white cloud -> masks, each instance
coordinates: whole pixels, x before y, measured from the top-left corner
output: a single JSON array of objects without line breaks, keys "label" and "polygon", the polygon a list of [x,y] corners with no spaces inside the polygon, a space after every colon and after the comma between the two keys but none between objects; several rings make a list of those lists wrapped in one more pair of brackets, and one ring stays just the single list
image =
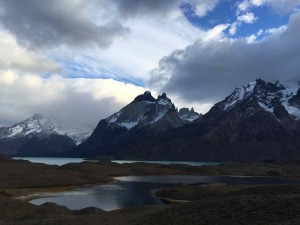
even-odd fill
[{"label": "white cloud", "polygon": [[5,31],[0,27],[0,50],[1,48],[0,55],[0,69],[11,69],[24,71],[39,72],[39,73],[48,72],[58,71],[60,67],[48,59],[34,52],[30,52],[30,51],[18,45],[16,39],[10,34]]},{"label": "white cloud", "polygon": [[300,5],[300,0],[243,0],[241,3],[240,1],[238,5],[237,3],[237,13],[238,15],[244,12],[248,11],[253,7],[259,7],[265,5],[267,5],[273,8],[277,13],[282,14],[293,12],[295,8],[296,7]]},{"label": "white cloud", "polygon": [[[247,12],[237,16],[237,20],[230,25],[229,32],[230,35],[235,35],[237,32],[239,27],[245,23],[247,24],[251,24],[258,20],[258,16],[257,18],[252,12]],[[241,13],[240,10],[239,13]]]},{"label": "white cloud", "polygon": [[[49,11],[45,6],[42,12],[26,7],[26,12],[22,12],[22,7],[11,7],[12,12],[20,10],[21,14],[5,15],[12,20],[1,21],[12,34],[9,34],[1,28],[0,33],[0,105],[0,119],[10,121],[17,121],[37,112],[52,114],[79,119],[87,118],[96,121],[118,110],[138,94],[144,91],[144,88],[112,80],[96,79],[71,79],[63,78],[64,72],[59,70],[57,63],[67,67],[65,60],[75,62],[75,69],[83,70],[83,76],[92,76],[101,70],[112,73],[111,77],[121,80],[125,78],[136,80],[144,80],[148,78],[148,72],[155,67],[160,59],[174,51],[172,56],[176,55],[175,49],[183,49],[196,41],[211,50],[202,54],[209,56],[215,52],[218,48],[208,48],[208,46],[219,46],[223,40],[226,51],[226,43],[236,43],[226,38],[224,33],[228,28],[230,34],[234,35],[242,23],[253,23],[257,18],[249,9],[267,4],[279,12],[292,9],[300,1],[290,0],[245,0],[238,6],[243,14],[238,14],[238,20],[232,24],[219,24],[207,32],[191,25],[184,17],[178,9],[179,4],[187,1],[183,0],[109,0],[105,1],[91,0],[63,0],[65,8],[57,13],[55,4]],[[203,16],[213,11],[220,0],[192,0],[188,2],[195,6],[197,16]],[[103,34],[93,30],[99,26],[103,27],[113,21],[117,21],[119,25],[108,37],[100,40]],[[54,29],[54,33],[58,38],[49,38],[37,18],[43,17],[46,15],[51,19],[44,22]],[[23,18],[29,18],[33,25],[33,34],[17,23]],[[257,33],[240,42],[245,43],[254,43],[261,34]],[[34,52],[24,48],[30,44],[44,47]],[[71,20],[70,14],[61,13],[67,10],[78,13],[75,21]],[[184,105],[184,98],[174,94],[175,102],[179,102],[179,107]],[[46,72],[51,74],[56,73],[61,74],[45,79],[38,76]],[[269,29],[264,33],[276,34],[285,31],[281,29]],[[94,31],[92,33],[70,28],[86,27],[86,25]],[[180,62],[189,55],[178,54],[175,58]],[[199,105],[195,107],[204,111],[211,105]],[[131,29],[129,35],[122,37],[123,31],[127,28]],[[11,6],[12,2],[19,6],[19,1],[12,0],[5,2]],[[37,3],[40,8],[42,4],[38,0],[32,1],[27,0],[26,2]],[[69,47],[79,44],[82,48],[78,49]],[[110,46],[104,51],[94,46],[103,47]],[[220,63],[224,60],[223,56],[219,56]],[[51,61],[47,56],[51,56],[56,62]],[[170,75],[166,67],[166,77]],[[57,0],[51,0],[50,2],[61,2]],[[67,21],[61,19],[68,17]],[[122,38],[117,38],[121,33]],[[29,43],[23,44],[22,40]],[[31,13],[36,13],[32,17]],[[42,35],[38,35],[40,30]],[[193,90],[185,90],[189,92]]]},{"label": "white cloud", "polygon": [[[0,15],[0,20],[5,28],[0,30],[1,37],[0,42],[0,123],[7,122],[16,122],[26,118],[35,113],[50,115],[76,120],[89,120],[96,122],[116,111],[129,102],[137,95],[143,92],[145,88],[109,79],[78,79],[64,78],[65,73],[64,69],[70,61],[76,69],[82,70],[86,77],[91,77],[102,69],[107,71],[111,69],[117,78],[147,79],[148,73],[156,64],[160,58],[178,48],[184,48],[192,42],[199,38],[214,39],[222,36],[226,25],[221,25],[207,33],[189,23],[177,7],[184,1],[179,0],[157,1],[138,1],[138,13],[127,7],[122,7],[116,3],[122,4],[123,0],[113,1],[103,1],[67,0],[63,2],[64,8],[57,12],[55,3],[59,0],[49,0],[49,8],[45,4],[38,1],[25,1],[20,4],[15,0],[4,3],[10,13]],[[84,35],[78,27],[84,28],[87,24],[91,28],[107,24],[111,21],[121,21],[120,31],[125,27],[130,27],[130,34],[122,38],[108,37],[109,41],[98,40],[102,35],[97,31],[93,38],[89,32]],[[199,15],[203,15],[214,9],[219,0],[208,1],[193,0]],[[73,12],[76,16],[75,20],[70,21],[70,14],[65,11]],[[58,73],[47,78],[39,76],[44,73],[49,74]],[[106,52],[94,46],[104,47],[110,45]],[[30,3],[32,7],[26,6],[24,11],[21,6],[26,3]],[[32,26],[29,30],[26,21]],[[136,0],[129,0],[133,5]],[[82,46],[79,48],[72,48],[78,45]],[[21,18],[21,23],[16,23]],[[82,24],[78,18],[82,18]],[[54,34],[55,38],[48,34]],[[65,26],[66,30],[61,28]]]},{"label": "white cloud", "polygon": [[238,3],[237,8],[237,13],[240,14],[240,13],[248,10],[251,6],[250,2],[247,0],[243,0],[242,2]]},{"label": "white cloud", "polygon": [[251,4],[255,6],[259,6],[263,5],[266,1],[267,0],[250,0]]},{"label": "white cloud", "polygon": [[270,28],[266,30],[266,33],[269,34],[278,35],[284,33],[287,28],[287,27],[288,26],[285,25],[281,26],[277,28]]},{"label": "white cloud", "polygon": [[110,47],[109,51],[104,52],[100,52],[96,55],[101,59],[108,62],[113,62],[115,66],[124,69],[127,74],[131,74],[142,79],[145,79],[151,69],[157,64],[158,60],[178,47],[181,48],[186,46],[206,33],[194,27],[184,18],[181,16],[173,20],[149,20],[149,19],[129,21],[125,24],[131,28],[131,35],[122,40],[118,40]]},{"label": "white cloud", "polygon": [[[119,72],[119,78],[113,77],[122,81],[124,76],[134,79],[146,80],[149,72],[157,63],[160,58],[168,54],[177,48],[183,48],[205,35],[205,31],[195,27],[187,21],[178,8],[186,0],[168,0],[164,1],[158,0],[126,0],[107,1],[89,0],[68,0],[63,3],[64,9],[55,14],[56,4],[59,0],[51,0],[48,7],[38,1],[31,1],[27,0],[24,4],[28,1],[32,7],[27,6],[25,12],[21,11],[20,15],[14,12],[22,10],[17,0],[13,0],[9,3],[3,5],[8,8],[11,13],[6,15],[6,20],[1,20],[5,25],[15,36],[19,43],[23,42],[27,40],[30,46],[42,46],[44,49],[43,55],[49,55],[60,63],[62,67],[66,66],[64,61],[72,61],[78,63],[79,69],[85,71],[88,77],[93,77],[93,74],[99,74],[103,70],[115,68],[113,72],[116,77]],[[65,15],[68,10],[76,14],[76,18],[82,17],[84,22],[94,26],[103,26],[112,21],[118,21],[125,27],[130,29],[130,34],[121,38],[114,38],[114,42],[109,41],[110,48],[106,50],[95,48],[94,42],[98,40],[97,35],[93,37],[87,32],[88,37],[82,37],[77,25],[86,25],[79,22],[77,19],[73,22],[69,20],[69,14]],[[197,14],[203,15],[211,11],[218,4],[219,0],[192,0],[188,1],[196,7]],[[48,33],[41,27],[40,19],[42,12],[46,12],[47,18],[42,17],[44,24],[47,24],[59,38],[54,38],[48,37]],[[23,23],[15,23],[19,15],[32,23],[34,33],[42,32],[41,35],[33,33],[29,35],[28,31]],[[76,48],[70,47],[70,43],[66,43],[66,40],[71,40],[82,45],[82,40],[84,40],[83,48]],[[68,17],[67,21],[61,24],[60,19]],[[62,26],[73,27],[72,29],[61,29]],[[31,65],[43,65],[42,61]],[[22,61],[29,59],[29,57],[22,57]],[[14,65],[8,68],[15,68]],[[99,62],[96,66],[95,62]]]},{"label": "white cloud", "polygon": [[202,17],[206,15],[210,12],[213,11],[219,2],[221,0],[198,0],[195,2],[196,10],[196,15],[200,17]]},{"label": "white cloud", "polygon": [[123,22],[125,27],[130,27],[131,33],[125,38],[115,40],[108,50],[104,51],[100,49],[88,49],[82,50],[61,48],[51,52],[51,56],[55,57],[57,54],[62,64],[66,61],[71,61],[79,65],[78,70],[85,70],[87,76],[93,77],[93,73],[100,74],[101,70],[110,72],[112,78],[122,80],[127,77],[132,80],[136,79],[144,81],[148,78],[149,71],[154,67],[161,58],[176,49],[185,47],[197,39],[205,36],[206,32],[190,24],[182,14],[175,14],[170,17],[162,19],[157,17],[138,19],[131,19]]},{"label": "white cloud", "polygon": [[250,44],[256,41],[258,37],[259,38],[264,32],[261,28],[256,34],[253,34],[245,38],[249,44]]},{"label": "white cloud", "polygon": [[300,5],[300,0],[264,0],[264,1],[279,13],[282,14],[287,13],[293,11],[295,7]]},{"label": "white cloud", "polygon": [[91,122],[96,123],[101,119],[117,111],[132,100],[139,94],[145,92],[144,88],[108,79],[78,79],[64,78],[60,76],[54,75],[46,79],[34,74],[19,74],[13,71],[0,72],[0,119],[0,124],[20,121],[31,116],[35,113],[41,113],[50,116],[55,116],[67,121],[72,121],[77,124],[81,122]]},{"label": "white cloud", "polygon": [[230,34],[232,35],[236,34],[238,27],[240,23],[239,22],[235,22],[231,24],[229,31]]},{"label": "white cloud", "polygon": [[203,41],[207,42],[213,40],[222,40],[225,36],[224,31],[231,25],[229,24],[220,24],[211,29],[207,31],[203,38],[201,38],[201,41]]},{"label": "white cloud", "polygon": [[[149,85],[157,90],[162,91],[179,96],[186,101],[204,103],[211,103],[221,100],[233,90],[236,85],[244,85],[258,78],[264,79],[268,81],[274,81],[279,80],[284,82],[288,80],[298,81],[300,72],[299,63],[300,57],[298,53],[300,49],[299,38],[300,40],[300,12],[291,15],[288,25],[277,29],[264,32],[260,30],[254,35],[247,38],[230,39],[225,37],[221,41],[214,39],[207,41],[199,40],[182,50],[176,50],[171,54],[162,58],[159,63],[158,67],[151,72],[151,78],[149,81]],[[257,41],[257,37],[265,33],[269,34]]]},{"label": "white cloud", "polygon": [[256,17],[255,16],[252,12],[248,12],[246,13],[241,15],[237,17],[237,19],[239,22],[243,22],[249,24],[251,24],[255,22],[258,18]]}]

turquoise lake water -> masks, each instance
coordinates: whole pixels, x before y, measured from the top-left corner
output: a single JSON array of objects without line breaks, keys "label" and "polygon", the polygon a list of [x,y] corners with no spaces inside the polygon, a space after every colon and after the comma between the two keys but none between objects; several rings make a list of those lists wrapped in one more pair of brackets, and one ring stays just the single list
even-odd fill
[{"label": "turquoise lake water", "polygon": [[[60,166],[69,163],[79,163],[85,161],[85,159],[83,158],[60,158],[40,157],[14,157],[14,159],[28,160],[28,161],[36,163],[42,163],[52,165],[56,165]],[[143,162],[147,163],[166,164],[185,164],[194,166],[213,165],[218,165],[221,163],[213,162],[195,162],[175,161],[144,161],[124,160],[114,160],[111,162],[120,163],[118,164],[131,163]]]}]

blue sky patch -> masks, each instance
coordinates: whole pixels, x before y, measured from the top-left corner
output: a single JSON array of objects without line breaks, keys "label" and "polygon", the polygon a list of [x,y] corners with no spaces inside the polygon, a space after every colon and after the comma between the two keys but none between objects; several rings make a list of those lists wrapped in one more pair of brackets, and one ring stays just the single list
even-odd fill
[{"label": "blue sky patch", "polygon": [[[210,12],[204,17],[200,17],[196,15],[195,8],[192,4],[182,4],[180,7],[184,15],[189,22],[196,27],[207,30],[211,29],[219,24],[231,24],[237,21],[237,1],[225,0],[221,0],[216,6],[214,10]],[[288,23],[289,18],[290,14],[281,15],[275,12],[273,9],[266,5],[263,5],[259,7],[252,7],[246,12],[251,12],[258,18],[254,23],[250,24],[245,23],[241,23],[236,32],[232,37],[237,38],[246,37],[257,33],[260,29],[265,30],[272,28],[277,28]],[[228,35],[230,35],[228,30]]]},{"label": "blue sky patch", "polygon": [[132,84],[136,86],[145,86],[144,81],[135,77],[132,77],[128,74],[122,70],[117,68],[115,66],[103,61],[100,61],[88,56],[78,56],[77,59],[78,60],[70,59],[71,60],[54,57],[50,58],[58,64],[61,65],[64,70],[64,76],[68,78],[80,78],[99,79],[97,78],[106,79],[111,79],[122,82]]}]

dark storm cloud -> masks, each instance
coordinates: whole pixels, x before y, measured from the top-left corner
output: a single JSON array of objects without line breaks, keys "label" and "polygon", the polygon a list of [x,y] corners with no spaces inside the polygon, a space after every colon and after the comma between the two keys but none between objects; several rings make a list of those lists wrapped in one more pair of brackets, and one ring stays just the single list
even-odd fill
[{"label": "dark storm cloud", "polygon": [[[50,0],[45,1],[41,0],[0,0],[0,21],[3,26],[13,34],[14,34],[21,45],[31,48],[40,48],[57,46],[65,44],[72,47],[77,46],[83,46],[93,43],[102,48],[108,47],[116,37],[123,35],[129,31],[125,28],[118,22],[113,22],[103,25],[98,25],[83,15],[81,11],[84,7],[85,1],[81,5],[77,5],[71,2],[73,1]],[[88,4],[89,0],[85,3]]]},{"label": "dark storm cloud", "polygon": [[300,12],[291,16],[288,26],[284,32],[276,32],[263,40],[255,43],[249,44],[244,39],[234,40],[226,40],[220,41],[216,40],[207,42],[197,41],[183,50],[174,51],[171,55],[165,57],[159,62],[159,67],[151,72],[150,86],[155,87],[160,87],[161,91],[179,95],[183,99],[189,101],[197,101],[205,103],[212,102],[222,99],[231,92],[236,85],[245,85],[249,82],[259,78],[265,79],[269,81],[280,80],[282,81],[294,79],[300,80],[300,69],[299,65],[300,59]]}]

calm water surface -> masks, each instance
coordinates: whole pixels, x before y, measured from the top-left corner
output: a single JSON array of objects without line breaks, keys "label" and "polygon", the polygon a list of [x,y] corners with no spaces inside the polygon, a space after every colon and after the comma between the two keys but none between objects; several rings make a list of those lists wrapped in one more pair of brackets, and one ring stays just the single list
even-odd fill
[{"label": "calm water surface", "polygon": [[93,206],[108,211],[123,208],[133,207],[145,205],[158,205],[164,203],[160,200],[152,195],[152,191],[159,188],[167,187],[175,183],[196,184],[203,184],[201,185],[216,183],[224,183],[233,185],[252,184],[296,184],[300,185],[300,179],[292,179],[257,177],[240,177],[218,176],[184,176],[173,175],[169,176],[135,176],[115,177],[116,181],[110,184],[93,186],[89,187],[77,188],[71,191],[52,194],[47,195],[41,198],[31,201],[32,204],[40,205],[47,202],[51,202],[68,207],[68,208],[73,210]]},{"label": "calm water surface", "polygon": [[52,165],[56,165],[60,166],[69,163],[79,163],[85,161],[84,158],[60,158],[42,157],[15,157],[12,159],[21,160],[27,160],[34,163],[40,163]]},{"label": "calm water surface", "polygon": [[[85,159],[83,158],[61,158],[41,157],[14,157],[14,159],[28,160],[28,161],[36,163],[42,163],[52,165],[56,165],[60,166],[69,163],[79,163],[85,161]],[[111,162],[113,162],[121,164],[128,163],[132,163],[143,162],[147,163],[166,164],[185,164],[194,166],[211,165],[218,165],[221,163],[211,162],[195,162],[175,161],[143,161],[123,160],[115,160]],[[90,160],[93,161],[95,160]]]},{"label": "calm water surface", "polygon": [[149,163],[162,164],[166,165],[171,164],[185,164],[195,166],[212,165],[219,165],[222,163],[216,162],[198,162],[180,161],[143,161],[125,160],[114,160],[111,162],[120,163],[118,164],[131,163],[135,163],[140,162]]}]

